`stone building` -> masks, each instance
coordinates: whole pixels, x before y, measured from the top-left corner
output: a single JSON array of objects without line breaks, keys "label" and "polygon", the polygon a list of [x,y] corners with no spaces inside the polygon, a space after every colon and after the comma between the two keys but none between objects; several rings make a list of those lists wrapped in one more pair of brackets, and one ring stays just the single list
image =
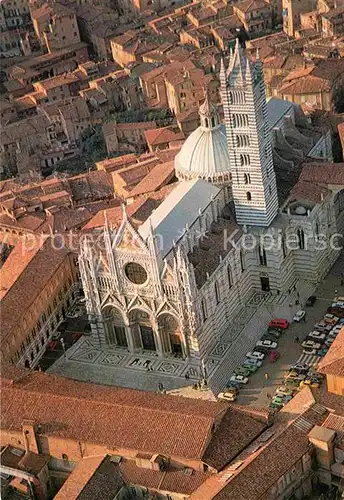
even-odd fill
[{"label": "stone building", "polygon": [[36,366],[58,326],[64,319],[67,311],[75,301],[77,289],[76,281],[75,257],[66,249],[56,250],[57,242],[48,237],[43,238],[33,238],[22,243],[18,243],[6,261],[1,271],[2,288],[1,293],[2,311],[1,362],[9,362],[32,368]]},{"label": "stone building", "polygon": [[274,99],[266,101],[260,62],[250,63],[238,43],[227,70],[222,66],[221,77],[225,122],[225,128],[220,124],[216,109],[207,96],[200,110],[201,126],[189,136],[175,160],[176,173],[180,181],[158,208],[140,225],[131,221],[124,207],[122,224],[114,231],[106,221],[101,245],[86,241],[81,250],[79,263],[89,317],[92,324],[92,341],[103,347],[128,349],[132,352],[148,351],[162,357],[174,355],[190,359],[202,366],[202,362],[229,328],[230,323],[255,292],[286,295],[302,280],[315,284],[322,279],[338,255],[338,247],[319,250],[317,243],[321,233],[329,241],[341,226],[343,219],[343,184],[332,185],[330,172],[326,181],[317,183],[308,178],[296,182],[307,158],[331,159],[330,133],[309,128],[298,107],[291,103]]}]

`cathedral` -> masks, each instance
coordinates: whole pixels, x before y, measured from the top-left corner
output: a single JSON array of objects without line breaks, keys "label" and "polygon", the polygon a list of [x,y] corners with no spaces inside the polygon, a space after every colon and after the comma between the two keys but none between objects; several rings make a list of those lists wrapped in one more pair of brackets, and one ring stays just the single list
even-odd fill
[{"label": "cathedral", "polygon": [[85,239],[80,251],[79,264],[93,341],[103,348],[124,348],[133,353],[150,351],[161,357],[178,356],[200,364],[255,291],[270,294],[286,294],[302,279],[316,284],[324,277],[338,255],[338,245],[316,245],[320,237],[329,241],[344,229],[344,192],[329,188],[330,180],[322,186],[299,179],[302,166],[309,161],[332,161],[330,132],[311,129],[298,106],[287,101],[266,98],[262,67],[258,55],[253,62],[247,58],[242,48],[237,44],[226,68],[222,62],[220,77],[225,124],[221,124],[217,110],[207,95],[199,111],[201,124],[187,139],[175,159],[175,170],[178,182],[165,199],[140,226],[133,224],[124,206],[121,226],[114,231],[105,220],[101,246]]}]

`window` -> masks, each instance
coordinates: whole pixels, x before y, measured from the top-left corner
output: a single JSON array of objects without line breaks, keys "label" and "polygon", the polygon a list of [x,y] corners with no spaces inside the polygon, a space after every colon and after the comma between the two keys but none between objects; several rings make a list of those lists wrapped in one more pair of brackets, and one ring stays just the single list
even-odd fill
[{"label": "window", "polygon": [[201,302],[202,318],[204,323],[206,321],[208,316],[207,313],[207,307],[205,299],[203,298]]},{"label": "window", "polygon": [[233,284],[232,275],[231,267],[229,265],[227,268],[228,284],[230,289],[231,288]]},{"label": "window", "polygon": [[250,165],[250,156],[247,154],[240,154],[240,162],[241,166],[245,166]]},{"label": "window", "polygon": [[250,145],[249,136],[247,135],[241,134],[236,136],[236,143],[237,147],[249,147]]},{"label": "window", "polygon": [[220,304],[219,303],[221,299],[220,298],[220,292],[218,282],[215,282],[215,292],[216,304]]},{"label": "window", "polygon": [[240,251],[240,258],[241,272],[244,272],[245,271],[245,267],[244,252],[242,248]]},{"label": "window", "polygon": [[287,254],[286,241],[285,235],[283,233],[282,238],[282,248],[283,258],[285,258]]},{"label": "window", "polygon": [[267,266],[267,261],[265,248],[260,245],[259,244],[258,249],[259,261],[260,265],[265,266]]},{"label": "window", "polygon": [[127,277],[131,282],[135,284],[140,284],[138,285],[145,283],[147,280],[147,273],[146,271],[140,264],[132,262],[133,263],[128,263],[125,267],[125,273]]},{"label": "window", "polygon": [[298,229],[297,231],[297,235],[298,239],[299,249],[304,249],[305,247],[305,238],[304,231],[302,229]]},{"label": "window", "polygon": [[246,193],[247,201],[251,201],[252,200],[252,196],[250,192],[248,192]]},{"label": "window", "polygon": [[251,184],[251,179],[250,174],[245,173],[244,176],[244,183],[247,184]]}]

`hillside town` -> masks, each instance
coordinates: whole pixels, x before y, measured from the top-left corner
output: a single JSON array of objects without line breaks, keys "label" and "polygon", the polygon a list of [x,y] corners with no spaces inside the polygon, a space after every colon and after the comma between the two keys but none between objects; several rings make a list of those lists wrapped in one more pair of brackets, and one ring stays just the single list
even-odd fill
[{"label": "hillside town", "polygon": [[60,500],[338,500],[344,496],[344,0],[0,0],[0,358],[0,487],[3,500]]}]

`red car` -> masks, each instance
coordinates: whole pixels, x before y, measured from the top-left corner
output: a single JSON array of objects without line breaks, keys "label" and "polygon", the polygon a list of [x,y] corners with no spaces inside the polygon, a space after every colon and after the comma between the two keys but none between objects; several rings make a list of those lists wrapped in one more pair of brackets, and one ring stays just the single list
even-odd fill
[{"label": "red car", "polygon": [[280,355],[279,351],[275,350],[274,350],[269,353],[268,358],[271,363],[274,363],[279,359]]},{"label": "red car", "polygon": [[276,319],[271,320],[268,326],[270,328],[276,328],[286,329],[288,328],[290,323],[289,322],[287,319],[276,318]]}]

